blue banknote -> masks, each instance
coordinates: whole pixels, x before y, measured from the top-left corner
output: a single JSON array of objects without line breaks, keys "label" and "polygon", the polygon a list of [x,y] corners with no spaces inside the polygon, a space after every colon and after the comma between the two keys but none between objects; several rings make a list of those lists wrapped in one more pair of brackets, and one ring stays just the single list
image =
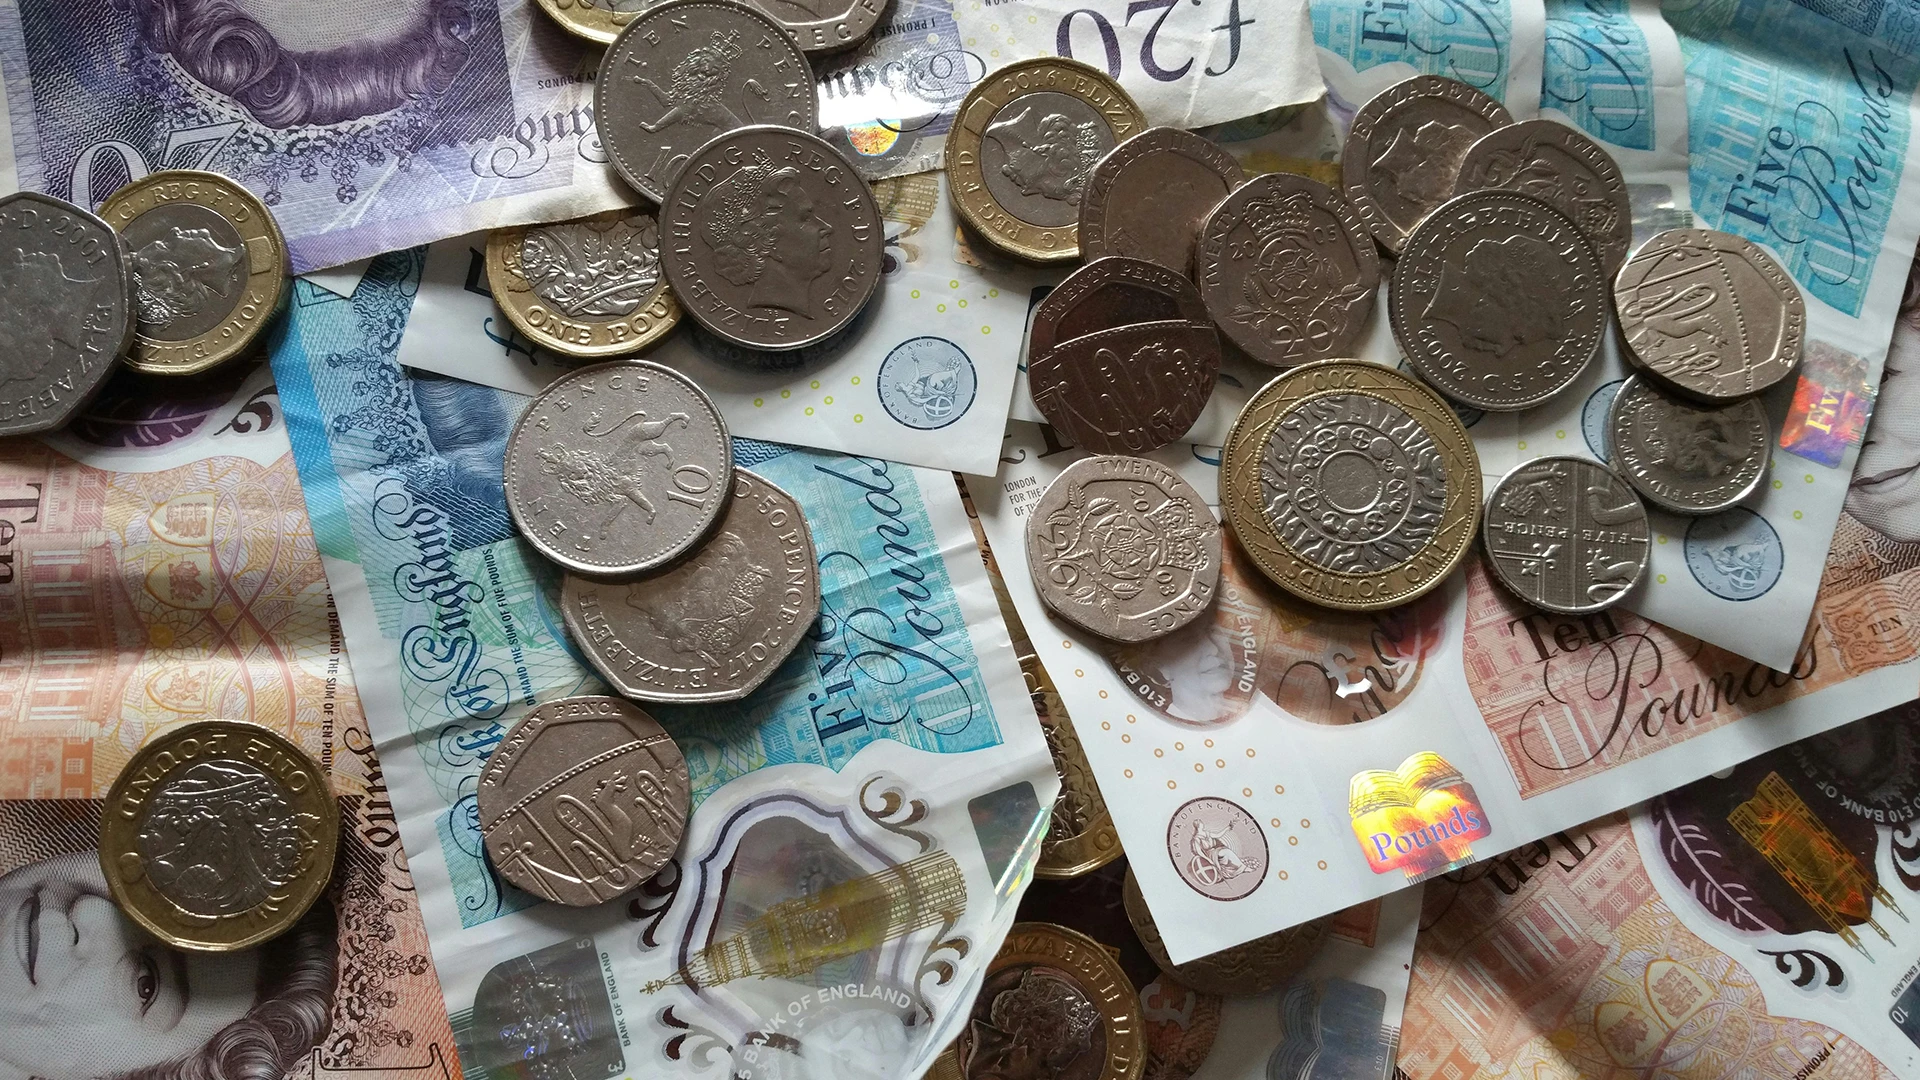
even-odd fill
[{"label": "blue banknote", "polygon": [[1511,0],[1335,0],[1310,5],[1315,44],[1344,58],[1357,72],[1394,61],[1411,65],[1418,73],[1453,77],[1503,100],[1511,64],[1514,15]]},{"label": "blue banknote", "polygon": [[1599,141],[1633,149],[1652,150],[1655,144],[1655,110],[1653,96],[1653,59],[1645,33],[1629,14],[1627,0],[1546,0],[1542,95],[1541,104],[1564,112],[1586,133]]}]

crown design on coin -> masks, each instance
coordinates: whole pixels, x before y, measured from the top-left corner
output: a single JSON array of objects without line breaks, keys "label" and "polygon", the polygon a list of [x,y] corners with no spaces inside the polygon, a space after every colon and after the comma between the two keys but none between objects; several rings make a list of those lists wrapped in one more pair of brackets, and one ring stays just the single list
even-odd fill
[{"label": "crown design on coin", "polygon": [[737,29],[725,33],[715,30],[710,33],[708,45],[697,47],[691,51],[691,55],[714,58],[727,64],[737,60],[743,55],[744,49],[740,42],[740,34]]},{"label": "crown design on coin", "polygon": [[1263,243],[1279,236],[1308,234],[1320,213],[1308,193],[1295,191],[1279,197],[1263,196],[1250,201],[1247,207],[1245,219],[1249,227]]}]

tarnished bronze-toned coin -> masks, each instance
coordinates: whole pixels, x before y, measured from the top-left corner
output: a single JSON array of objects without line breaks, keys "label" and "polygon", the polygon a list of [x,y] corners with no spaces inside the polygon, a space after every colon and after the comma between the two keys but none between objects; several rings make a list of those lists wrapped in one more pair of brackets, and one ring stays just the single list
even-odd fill
[{"label": "tarnished bronze-toned coin", "polygon": [[1324,916],[1177,966],[1172,963],[1131,868],[1127,869],[1122,896],[1124,909],[1137,937],[1158,966],[1192,989],[1220,995],[1254,995],[1282,984],[1312,961],[1331,929],[1333,916]]},{"label": "tarnished bronze-toned coin", "polygon": [[1073,271],[1035,306],[1028,346],[1029,359],[1042,357],[1062,341],[1137,323],[1179,321],[1205,325],[1210,321],[1200,293],[1184,274],[1144,260],[1112,256],[1092,261]]},{"label": "tarnished bronze-toned coin", "polygon": [[1344,198],[1317,181],[1289,173],[1271,173],[1250,180],[1214,208],[1202,224],[1196,255],[1196,282],[1213,321],[1227,339],[1255,360],[1278,368],[1344,355],[1367,326],[1373,311],[1381,273],[1377,246]]},{"label": "tarnished bronze-toned coin", "polygon": [[1218,336],[1211,326],[1180,322],[1153,322],[1126,326],[1069,339],[1029,364],[1029,386],[1036,408],[1073,444],[1098,454],[1142,454],[1180,440],[1199,418],[1213,390],[1221,362]]},{"label": "tarnished bronze-toned coin", "polygon": [[1222,514],[1251,560],[1278,586],[1312,603],[1343,610],[1371,612],[1409,602],[1434,588],[1463,561],[1475,537],[1481,514],[1481,471],[1474,445],[1453,409],[1422,382],[1383,366],[1354,360],[1328,360],[1298,367],[1276,377],[1250,399],[1230,430],[1222,453],[1219,492]]},{"label": "tarnished bronze-toned coin", "polygon": [[1098,941],[1074,930],[1048,923],[1014,923],[1001,949],[990,962],[968,1024],[957,1042],[962,1073],[969,1080],[1039,1075],[1086,1080],[1139,1080],[1145,1063],[1138,992],[1129,977]]},{"label": "tarnished bronze-toned coin", "polygon": [[1725,402],[1762,392],[1793,374],[1801,360],[1806,322],[1805,303],[1795,282],[1763,248],[1739,236],[1707,229],[1676,229],[1656,234],[1627,261],[1615,279],[1613,293],[1621,332],[1634,359],[1665,385],[1706,402]]},{"label": "tarnished bronze-toned coin", "polygon": [[659,228],[654,214],[645,211],[617,210],[568,222],[497,229],[489,237],[486,252],[487,283],[498,306],[518,329],[538,345],[565,355],[590,359],[630,355],[652,345],[676,327],[682,312],[663,276],[659,254]]},{"label": "tarnished bronze-toned coin", "polygon": [[1495,129],[1471,145],[1462,161],[1454,193],[1488,189],[1515,190],[1543,200],[1571,220],[1600,255],[1605,273],[1610,279],[1625,261],[1632,242],[1632,205],[1624,178],[1608,150],[1580,131],[1556,121],[1535,118]]},{"label": "tarnished bronze-toned coin", "polygon": [[625,699],[582,695],[539,704],[509,729],[480,774],[477,791],[477,815],[487,854],[495,869],[513,885],[548,900],[572,906],[590,906],[618,896],[651,877],[676,850],[690,811],[690,781],[685,761],[673,740],[650,716]]},{"label": "tarnished bronze-toned coin", "polygon": [[1343,147],[1342,176],[1345,197],[1382,247],[1397,253],[1412,230],[1433,210],[1452,196],[1461,162],[1473,143],[1494,129],[1513,123],[1512,115],[1498,101],[1462,82],[1426,74],[1397,83],[1378,93],[1356,112]]},{"label": "tarnished bronze-toned coin", "polygon": [[1601,610],[1621,601],[1645,572],[1650,554],[1650,525],[1644,505],[1627,482],[1607,466],[1583,457],[1550,456],[1523,463],[1501,478],[1489,496],[1483,528],[1488,562],[1495,578],[1522,600],[1544,610],[1567,614],[1583,614]]},{"label": "tarnished bronze-toned coin", "polygon": [[1037,657],[1029,651],[1019,659],[1062,787],[1052,809],[1049,828],[1033,873],[1041,879],[1065,879],[1083,876],[1109,864],[1124,853],[1112,817],[1061,698]]},{"label": "tarnished bronze-toned coin", "polygon": [[1207,213],[1246,179],[1240,164],[1211,140],[1178,128],[1153,127],[1125,140],[1099,160],[1089,176],[1079,212],[1079,238],[1082,257],[1090,260],[1116,254],[1155,263],[1185,274],[1192,271],[1196,233]]},{"label": "tarnished bronze-toned coin", "polygon": [[99,857],[113,899],[129,917],[167,944],[186,950],[225,951],[249,948],[289,930],[325,891],[332,875],[340,827],[339,812],[326,771],[286,737],[254,723],[206,719],[170,728],[135,752],[109,789],[102,818]]},{"label": "tarnished bronze-toned coin", "polygon": [[116,229],[130,257],[137,325],[126,363],[141,372],[165,375],[193,375],[245,354],[277,313],[289,283],[287,247],[273,215],[258,197],[225,175],[193,170],[165,170],[144,176],[113,193],[100,208],[100,216]]},{"label": "tarnished bronze-toned coin", "polygon": [[959,106],[947,144],[948,178],[953,202],[963,221],[996,247],[1013,256],[1037,262],[1063,262],[1080,258],[1078,214],[1090,172],[1106,153],[1147,126],[1144,115],[1120,85],[1101,70],[1073,60],[1043,56],[999,67],[970,90]]},{"label": "tarnished bronze-toned coin", "polygon": [[1700,516],[1730,509],[1757,490],[1766,473],[1771,445],[1771,427],[1767,411],[1758,396],[1723,405],[1705,405],[1668,394],[1642,375],[1633,375],[1618,389],[1608,413],[1607,440],[1612,462],[1646,501],[1674,513]]}]

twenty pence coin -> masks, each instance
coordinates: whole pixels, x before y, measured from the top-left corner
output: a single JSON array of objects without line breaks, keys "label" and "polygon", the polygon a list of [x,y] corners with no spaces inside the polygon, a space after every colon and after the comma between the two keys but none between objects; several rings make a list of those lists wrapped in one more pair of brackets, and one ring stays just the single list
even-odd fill
[{"label": "twenty pence coin", "polygon": [[1276,377],[1250,399],[1228,433],[1219,478],[1222,515],[1249,557],[1275,584],[1306,601],[1341,610],[1370,612],[1406,603],[1433,589],[1465,559],[1477,531],[1481,508],[1481,469],[1471,439],[1451,407],[1419,381],[1380,365],[1353,360],[1330,360],[1300,366]]},{"label": "twenty pence coin", "polygon": [[240,950],[270,940],[294,926],[326,889],[332,876],[340,826],[339,813],[326,771],[294,743],[266,727],[234,720],[203,720],[170,728],[136,751],[109,789],[102,818],[99,855],[109,890],[122,911],[162,941],[177,948],[204,951]]},{"label": "twenty pence coin", "polygon": [[1079,212],[1087,181],[1096,163],[1110,150],[1147,127],[1144,115],[1120,85],[1100,70],[1072,60],[1042,56],[1001,67],[972,88],[960,104],[947,145],[949,186],[960,218],[994,246],[1015,257],[1045,263],[1079,259]]},{"label": "twenty pence coin", "polygon": [[1090,173],[1080,207],[1079,238],[1082,257],[1091,260],[1114,254],[1153,262],[1184,274],[1192,271],[1195,235],[1206,214],[1246,179],[1240,164],[1211,140],[1178,128],[1152,127],[1126,140],[1102,157]]},{"label": "twenty pence coin", "polygon": [[289,278],[287,247],[272,213],[253,193],[221,174],[191,170],[162,170],[126,185],[108,198],[99,212],[119,233],[130,258],[135,287],[136,328],[127,363],[148,374],[193,375],[245,354],[279,309]]},{"label": "twenty pence coin", "polygon": [[651,717],[629,702],[606,696],[579,696],[538,705],[512,727],[490,757],[477,782],[477,814],[488,857],[504,878],[529,893],[570,906],[592,906],[626,892],[652,876],[677,849],[690,809],[690,782],[685,761],[673,740]]},{"label": "twenty pence coin", "polygon": [[1628,483],[1606,465],[1581,457],[1552,455],[1518,465],[1496,484],[1486,506],[1484,530],[1488,562],[1495,578],[1522,600],[1546,611],[1577,615],[1602,610],[1621,600],[1645,572],[1650,553],[1650,527],[1645,507]]},{"label": "twenty pence coin", "polygon": [[502,228],[489,235],[486,253],[487,282],[497,304],[516,327],[538,345],[567,356],[592,359],[627,355],[644,350],[676,327],[682,311],[666,283],[660,264],[658,223],[652,212],[618,210],[562,223]]},{"label": "twenty pence coin", "polygon": [[1625,180],[1612,156],[1598,143],[1576,129],[1552,120],[1534,119],[1494,129],[1470,146],[1461,165],[1454,193],[1496,188],[1523,192],[1545,201],[1572,221],[1600,255],[1605,273],[1611,278],[1626,259],[1632,243],[1632,206]]},{"label": "twenty pence coin", "polygon": [[1221,358],[1218,337],[1212,326],[1178,322],[1138,323],[1070,339],[1029,364],[1029,386],[1036,407],[1070,443],[1098,454],[1143,454],[1180,440],[1200,417],[1218,379]]},{"label": "twenty pence coin", "polygon": [[1054,1076],[1086,1080],[1140,1080],[1145,1063],[1138,992],[1124,970],[1097,940],[1073,930],[1050,923],[1024,922],[1013,924],[1001,949],[990,962],[983,984],[973,1004],[970,1022],[957,1041],[962,1075],[969,1080],[988,1080],[1009,1075],[1007,1060],[1046,1062]]},{"label": "twenty pence coin", "polygon": [[19,191],[0,200],[0,337],[0,436],[29,434],[61,428],[93,399],[131,339],[133,286],[129,264],[111,226],[93,214],[54,197]]},{"label": "twenty pence coin", "polygon": [[1716,514],[1737,504],[1757,490],[1767,470],[1772,431],[1765,407],[1756,396],[1725,405],[1709,406],[1670,395],[1640,375],[1633,375],[1620,387],[1609,410],[1608,441],[1614,465],[1647,502],[1671,512],[1688,515]]},{"label": "twenty pence coin", "polygon": [[1285,982],[1311,962],[1332,927],[1333,916],[1324,916],[1179,965],[1173,965],[1134,874],[1129,867],[1122,888],[1122,905],[1136,936],[1158,967],[1192,990],[1221,995],[1255,995]]},{"label": "twenty pence coin", "polygon": [[659,568],[687,553],[704,538],[727,505],[732,469],[730,436],[716,407],[697,385],[674,370],[648,362],[631,361],[592,365],[563,375],[532,400],[508,438],[504,474],[506,503],[525,539],[546,558],[577,573],[630,576]]},{"label": "twenty pence coin", "polygon": [[1378,93],[1356,112],[1343,147],[1342,180],[1347,200],[1384,249],[1397,253],[1408,235],[1430,212],[1452,196],[1460,164],[1474,142],[1496,128],[1513,123],[1513,117],[1498,101],[1464,83],[1428,74],[1402,81]]},{"label": "twenty pence coin", "polygon": [[1184,321],[1204,326],[1209,320],[1201,295],[1184,273],[1138,259],[1111,256],[1090,261],[1072,272],[1036,305],[1028,345],[1029,359],[1042,357],[1061,342],[1101,331],[1144,322]]},{"label": "twenty pence coin", "polygon": [[1802,355],[1807,312],[1797,284],[1765,250],[1743,238],[1713,229],[1674,229],[1654,235],[1627,261],[1616,277],[1613,291],[1621,333],[1634,360],[1669,387],[1707,402],[1726,402],[1761,392],[1789,377],[1797,369]]},{"label": "twenty pence coin", "polygon": [[681,703],[729,701],[748,696],[771,676],[806,635],[819,611],[820,591],[815,549],[802,508],[791,495],[753,472],[735,467],[731,503],[710,538],[665,575],[615,584],[568,574],[562,591],[562,612],[568,631],[596,668],[620,693],[637,700]]}]

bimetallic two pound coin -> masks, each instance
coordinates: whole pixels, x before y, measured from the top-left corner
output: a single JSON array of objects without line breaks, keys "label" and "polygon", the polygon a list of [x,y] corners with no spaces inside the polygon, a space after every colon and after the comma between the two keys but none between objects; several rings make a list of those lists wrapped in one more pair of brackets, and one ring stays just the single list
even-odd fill
[{"label": "bimetallic two pound coin", "polygon": [[1122,967],[1100,942],[1075,930],[1049,923],[1021,922],[1012,926],[1000,951],[990,961],[968,1023],[956,1042],[961,1074],[969,1080],[1037,1074],[1030,1062],[1042,1064],[1040,1074],[1084,1080],[1139,1080],[1146,1062],[1138,991]]},{"label": "bimetallic two pound coin", "polygon": [[1407,603],[1436,587],[1467,555],[1477,530],[1481,508],[1481,465],[1466,430],[1448,404],[1421,382],[1383,366],[1354,360],[1329,360],[1297,367],[1275,378],[1249,400],[1227,435],[1219,478],[1221,513],[1252,561],[1280,587],[1307,601],[1342,610],[1370,611]]},{"label": "bimetallic two pound coin", "polygon": [[1080,207],[1079,240],[1082,257],[1090,260],[1112,255],[1142,259],[1186,274],[1192,271],[1196,232],[1207,213],[1246,179],[1240,164],[1214,141],[1179,128],[1153,127],[1125,140],[1099,160],[1090,174]]},{"label": "bimetallic two pound coin", "polygon": [[1488,189],[1514,190],[1540,198],[1572,221],[1600,255],[1605,273],[1611,278],[1625,261],[1632,242],[1632,206],[1625,180],[1613,158],[1601,145],[1578,130],[1556,121],[1535,119],[1497,128],[1473,143],[1462,161],[1454,193]]},{"label": "bimetallic two pound coin", "polygon": [[1080,257],[1079,232],[1080,208],[1093,167],[1115,146],[1148,127],[1144,115],[1121,86],[1101,70],[1073,60],[1045,57],[1011,63],[979,82],[961,101],[947,145],[949,182],[954,204],[964,222],[996,247],[1016,257],[1037,262],[1069,262]]},{"label": "bimetallic two pound coin", "polygon": [[135,291],[136,334],[126,361],[135,369],[152,374],[191,376],[244,354],[278,311],[289,280],[287,247],[271,212],[253,193],[221,174],[190,170],[163,170],[126,185],[108,198],[99,212],[119,233],[131,262]]},{"label": "bimetallic two pound coin", "polygon": [[1311,962],[1331,930],[1333,916],[1320,917],[1179,965],[1173,964],[1132,870],[1128,868],[1122,888],[1122,905],[1136,936],[1158,967],[1187,987],[1205,993],[1225,995],[1256,995],[1285,982]]},{"label": "bimetallic two pound coin", "polygon": [[1382,247],[1396,253],[1421,220],[1453,195],[1460,166],[1471,146],[1490,131],[1514,123],[1510,112],[1496,100],[1463,82],[1425,74],[1402,81],[1383,90],[1357,110],[1343,146],[1341,170],[1345,197]]},{"label": "bimetallic two pound coin", "polygon": [[1643,575],[1650,556],[1650,525],[1644,505],[1626,481],[1605,465],[1579,456],[1543,457],[1516,467],[1496,484],[1488,501],[1483,529],[1488,561],[1495,578],[1522,600],[1543,610],[1568,614],[1596,612],[1619,602]]},{"label": "bimetallic two pound coin", "polygon": [[100,860],[113,899],[128,916],[168,945],[191,950],[226,951],[249,948],[291,929],[327,889],[332,874],[341,823],[327,772],[293,742],[265,727],[240,721],[204,720],[173,727],[141,747],[123,768],[107,795],[100,833]]},{"label": "bimetallic two pound coin", "polygon": [[1635,362],[1672,389],[1707,402],[1726,402],[1762,392],[1792,375],[1801,361],[1806,323],[1805,303],[1794,280],[1763,248],[1739,236],[1707,229],[1674,229],[1654,235],[1626,262],[1615,279],[1613,292],[1621,333]]},{"label": "bimetallic two pound coin", "polygon": [[566,356],[590,359],[629,355],[655,344],[678,324],[681,311],[660,267],[658,220],[647,211],[619,210],[557,224],[502,228],[489,235],[486,253],[487,282],[497,304],[513,324],[536,344]]},{"label": "bimetallic two pound coin", "polygon": [[105,383],[134,333],[133,284],[128,262],[112,228],[105,221],[70,203],[34,192],[19,192],[0,198],[0,232],[6,239],[0,250],[0,437],[60,429],[86,406]]},{"label": "bimetallic two pound coin", "polygon": [[1755,492],[1766,474],[1771,444],[1771,427],[1765,407],[1756,396],[1725,405],[1706,405],[1672,396],[1640,375],[1633,375],[1619,388],[1609,411],[1608,437],[1613,464],[1649,503],[1671,512],[1688,515],[1706,515],[1729,509]]}]

